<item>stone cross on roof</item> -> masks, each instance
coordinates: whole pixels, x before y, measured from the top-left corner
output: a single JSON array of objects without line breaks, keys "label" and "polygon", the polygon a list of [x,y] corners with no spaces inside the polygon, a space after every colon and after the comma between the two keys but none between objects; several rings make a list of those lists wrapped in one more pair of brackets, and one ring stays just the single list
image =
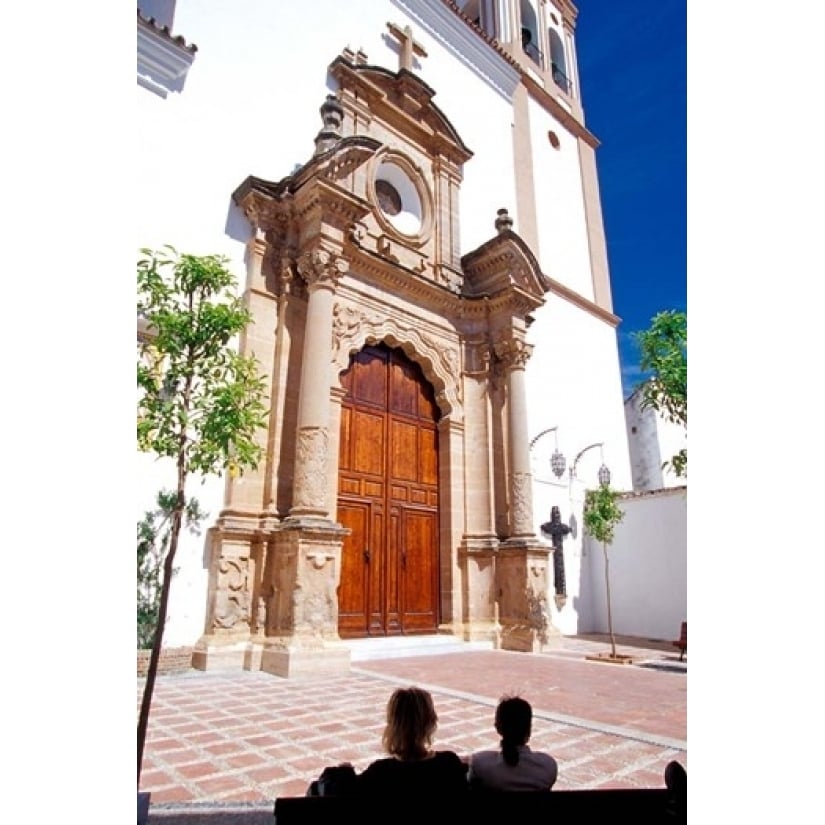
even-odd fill
[{"label": "stone cross on roof", "polygon": [[406,26],[402,29],[398,26],[388,21],[387,25],[390,35],[398,41],[400,45],[399,62],[399,70],[404,69],[411,71],[413,70],[413,55],[426,58],[427,54],[422,45],[414,40],[412,31],[410,26]]}]

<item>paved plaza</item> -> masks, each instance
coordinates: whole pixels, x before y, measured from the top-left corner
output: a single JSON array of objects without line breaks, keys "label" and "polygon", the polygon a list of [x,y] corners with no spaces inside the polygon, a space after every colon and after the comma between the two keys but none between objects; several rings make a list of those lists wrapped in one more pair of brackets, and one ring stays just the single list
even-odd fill
[{"label": "paved plaza", "polygon": [[[665,764],[676,758],[687,769],[687,662],[680,662],[678,651],[664,643],[619,639],[618,652],[633,654],[633,664],[618,665],[588,660],[586,654],[609,651],[609,643],[600,638],[565,637],[562,649],[538,655],[475,649],[393,658],[371,658],[354,661],[349,675],[285,680],[262,672],[237,671],[189,672],[159,676],[156,681],[140,788],[151,793],[150,823],[171,823],[184,811],[206,811],[254,810],[264,823],[277,796],[302,795],[325,766],[348,761],[360,771],[382,754],[381,741],[386,701],[395,686],[419,685],[432,691],[439,719],[434,747],[468,755],[477,749],[498,747],[492,713],[501,695],[518,693],[534,705],[532,747],[553,753],[559,764],[558,789],[662,787]],[[145,680],[138,678],[137,699],[140,703]]]}]

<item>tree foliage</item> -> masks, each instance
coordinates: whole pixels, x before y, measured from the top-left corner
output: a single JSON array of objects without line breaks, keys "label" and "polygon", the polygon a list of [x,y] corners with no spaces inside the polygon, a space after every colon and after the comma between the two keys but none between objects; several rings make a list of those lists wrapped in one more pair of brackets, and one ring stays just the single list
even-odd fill
[{"label": "tree foliage", "polygon": [[186,508],[185,486],[192,473],[238,476],[244,469],[257,467],[263,451],[257,436],[266,423],[265,384],[255,358],[242,356],[234,343],[251,321],[251,315],[236,294],[236,284],[224,257],[180,254],[169,245],[160,250],[141,249],[137,264],[137,312],[146,324],[147,334],[138,347],[137,441],[140,450],[174,461],[176,480],[163,572],[157,622],[138,724],[138,787],[151,698],[161,649],[174,560]]},{"label": "tree foliage", "polygon": [[[685,313],[673,310],[661,312],[654,316],[648,329],[634,334],[634,339],[640,350],[640,367],[645,372],[651,373],[651,377],[642,385],[642,409],[651,408],[659,412],[667,421],[687,427],[687,322]],[[664,465],[672,467],[677,476],[685,476],[687,472],[687,451],[684,447]]]},{"label": "tree foliage", "polygon": [[217,256],[178,255],[171,246],[159,251],[141,250],[143,256],[138,262],[138,314],[148,321],[150,339],[141,345],[138,363],[138,385],[139,389],[137,437],[139,449],[175,459],[184,475],[218,473],[227,470],[234,478],[242,467],[256,466],[262,451],[254,437],[264,420],[264,383],[254,359],[242,356],[228,344],[251,322],[251,316],[234,292],[235,280],[226,267],[227,259]]},{"label": "tree foliage", "polygon": [[620,493],[606,485],[601,485],[598,489],[586,491],[583,518],[585,531],[598,541],[605,545],[611,544],[614,538],[615,528],[624,518],[624,512],[617,503]]},{"label": "tree foliage", "polygon": [[[137,523],[137,650],[152,648],[158,620],[164,558],[169,544],[171,529],[172,515],[177,498],[176,493],[168,490],[157,492],[155,508],[145,512],[143,519]],[[194,497],[187,501],[184,515],[186,527],[195,533],[199,532],[202,521],[207,515]]]},{"label": "tree foliage", "polygon": [[586,490],[583,514],[584,529],[587,533],[602,544],[604,557],[608,628],[611,644],[612,657],[616,658],[616,650],[612,624],[611,595],[610,588],[608,547],[613,541],[616,527],[623,519],[625,514],[618,504],[619,492],[606,485],[601,485],[597,490]]}]

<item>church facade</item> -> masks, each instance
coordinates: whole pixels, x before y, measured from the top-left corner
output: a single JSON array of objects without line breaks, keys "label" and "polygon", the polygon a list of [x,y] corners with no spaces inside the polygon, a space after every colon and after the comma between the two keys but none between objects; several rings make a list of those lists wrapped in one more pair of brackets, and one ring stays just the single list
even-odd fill
[{"label": "church facade", "polygon": [[[269,388],[269,427],[260,434],[265,456],[257,470],[201,488],[211,517],[206,535],[188,538],[173,587],[166,644],[194,644],[193,666],[258,668],[281,676],[343,670],[350,665],[349,639],[438,634],[528,653],[558,644],[561,634],[590,630],[580,519],[585,487],[597,484],[597,467],[609,464],[613,487],[631,487],[616,337],[595,161],[598,140],[585,127],[575,59],[576,8],[566,0],[388,0],[304,5],[249,2],[240,10],[177,2],[169,32],[198,45],[184,84],[167,97],[139,88],[142,132],[140,246],[170,244],[193,254],[222,253],[229,258],[254,319],[239,347],[257,359]],[[541,535],[552,509],[569,526],[563,541]],[[151,496],[164,468],[147,466],[140,486]]]}]

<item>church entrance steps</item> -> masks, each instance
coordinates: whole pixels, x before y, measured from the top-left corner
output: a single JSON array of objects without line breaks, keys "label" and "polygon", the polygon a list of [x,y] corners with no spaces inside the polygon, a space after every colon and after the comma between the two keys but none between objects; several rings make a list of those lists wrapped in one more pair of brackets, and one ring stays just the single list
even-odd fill
[{"label": "church entrance steps", "polygon": [[434,655],[493,649],[493,642],[465,642],[454,636],[439,634],[430,635],[402,636],[392,636],[343,640],[344,644],[350,649],[352,662]]}]

